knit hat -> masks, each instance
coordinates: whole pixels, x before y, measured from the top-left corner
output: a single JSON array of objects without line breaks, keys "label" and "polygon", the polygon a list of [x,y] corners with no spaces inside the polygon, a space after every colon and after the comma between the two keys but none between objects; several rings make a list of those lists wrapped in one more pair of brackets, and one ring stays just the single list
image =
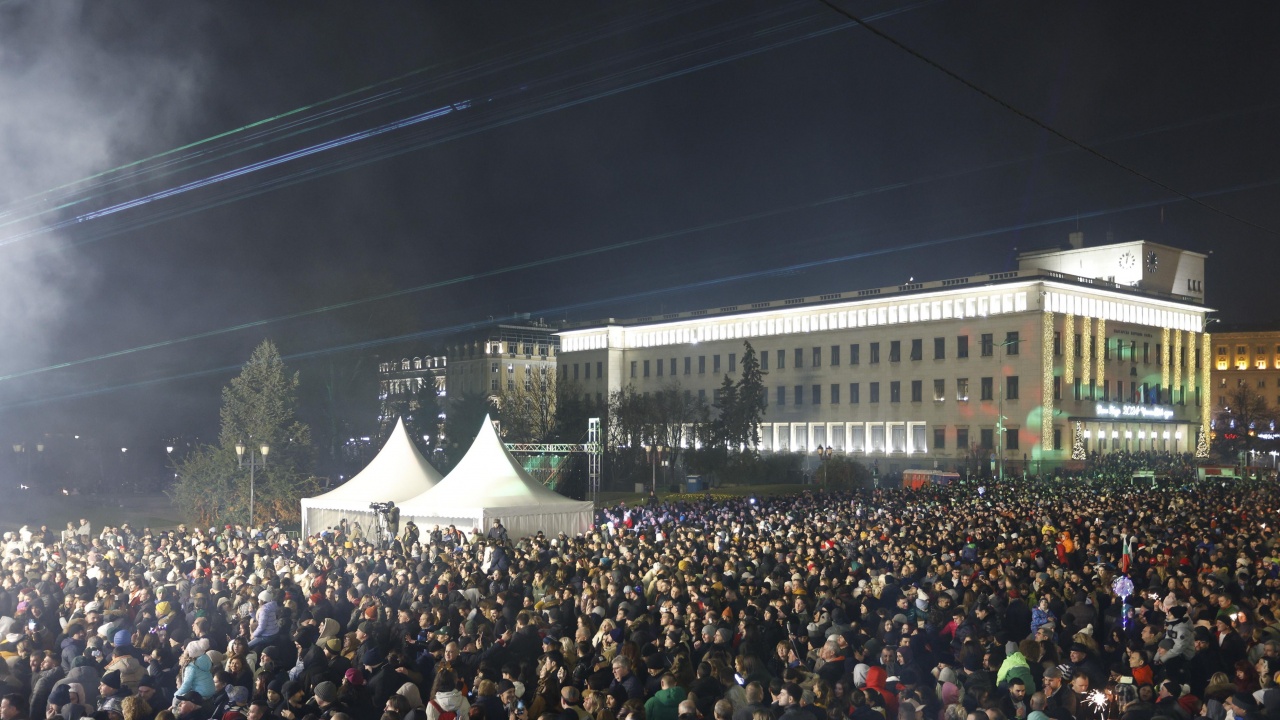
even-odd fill
[{"label": "knit hat", "polygon": [[185,652],[190,660],[195,660],[207,653],[211,642],[207,639],[194,640],[188,643],[185,648]]},{"label": "knit hat", "polygon": [[116,632],[113,637],[112,644],[117,647],[124,647],[131,646],[132,644],[131,636],[128,630],[122,629]]},{"label": "knit hat", "polygon": [[324,681],[315,686],[314,694],[317,700],[329,703],[335,702],[337,698],[337,687],[330,681]]},{"label": "knit hat", "polygon": [[362,658],[362,664],[366,666],[374,666],[382,664],[384,661],[384,657],[382,652],[378,647],[373,647],[366,651]]},{"label": "knit hat", "polygon": [[227,697],[229,702],[234,705],[245,705],[249,699],[249,689],[243,686],[227,686],[226,691]]},{"label": "knit hat", "polygon": [[274,596],[270,589],[261,591],[258,595],[259,602],[263,603],[267,603],[274,600]]},{"label": "knit hat", "polygon": [[361,687],[366,683],[363,675],[357,668],[348,668],[344,675],[344,681],[355,687]]},{"label": "knit hat", "polygon": [[113,670],[102,675],[100,683],[109,687],[115,690],[119,690],[122,687],[120,671]]}]

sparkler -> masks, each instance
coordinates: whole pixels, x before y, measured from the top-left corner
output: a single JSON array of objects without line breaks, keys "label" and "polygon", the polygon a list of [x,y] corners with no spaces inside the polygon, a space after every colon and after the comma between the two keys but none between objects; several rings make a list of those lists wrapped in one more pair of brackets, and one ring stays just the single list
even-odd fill
[{"label": "sparkler", "polygon": [[1107,697],[1104,691],[1096,690],[1086,695],[1085,702],[1100,712],[1104,712],[1107,705]]}]

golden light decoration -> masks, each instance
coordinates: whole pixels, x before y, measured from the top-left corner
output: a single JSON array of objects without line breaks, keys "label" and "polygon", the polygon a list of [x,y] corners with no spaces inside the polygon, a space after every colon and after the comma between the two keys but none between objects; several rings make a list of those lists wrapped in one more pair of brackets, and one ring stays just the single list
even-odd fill
[{"label": "golden light decoration", "polygon": [[1053,349],[1054,329],[1054,313],[1045,311],[1042,315],[1042,391],[1041,420],[1041,447],[1043,451],[1049,451],[1053,449],[1052,437],[1053,433],[1054,398],[1053,393],[1054,365]]}]

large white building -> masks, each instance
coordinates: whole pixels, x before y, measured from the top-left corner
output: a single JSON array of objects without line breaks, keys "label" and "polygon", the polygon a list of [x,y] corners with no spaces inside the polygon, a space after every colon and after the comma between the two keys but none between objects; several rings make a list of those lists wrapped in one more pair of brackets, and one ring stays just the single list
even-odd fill
[{"label": "large white building", "polygon": [[750,342],[767,374],[768,404],[762,428],[761,451],[810,451],[821,446],[873,460],[887,472],[915,467],[954,467],[975,456],[986,459],[999,452],[1007,467],[1047,468],[1070,459],[1075,445],[1087,451],[1146,450],[1193,451],[1209,419],[1209,337],[1205,334],[1204,255],[1144,241],[1085,248],[1079,234],[1072,234],[1070,248],[1020,254],[1018,270],[942,280],[576,326],[560,331],[559,372],[596,400],[628,386],[643,394],[676,384],[711,401],[725,374],[736,379],[745,340]]}]

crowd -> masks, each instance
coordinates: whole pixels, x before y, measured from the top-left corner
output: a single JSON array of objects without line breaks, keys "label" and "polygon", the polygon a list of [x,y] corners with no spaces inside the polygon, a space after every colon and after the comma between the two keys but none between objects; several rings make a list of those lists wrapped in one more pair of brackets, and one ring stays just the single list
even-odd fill
[{"label": "crowd", "polygon": [[508,538],[504,528],[404,528],[390,548],[374,548],[344,524],[320,536],[296,540],[277,530],[92,528],[83,522],[57,538],[47,529],[5,539],[0,596],[0,720],[33,717],[108,720],[947,720],[1280,720],[1280,553],[1275,532],[1280,490],[1250,480],[1158,488],[1098,477],[898,490],[620,506],[599,512],[597,531],[579,536]]}]

